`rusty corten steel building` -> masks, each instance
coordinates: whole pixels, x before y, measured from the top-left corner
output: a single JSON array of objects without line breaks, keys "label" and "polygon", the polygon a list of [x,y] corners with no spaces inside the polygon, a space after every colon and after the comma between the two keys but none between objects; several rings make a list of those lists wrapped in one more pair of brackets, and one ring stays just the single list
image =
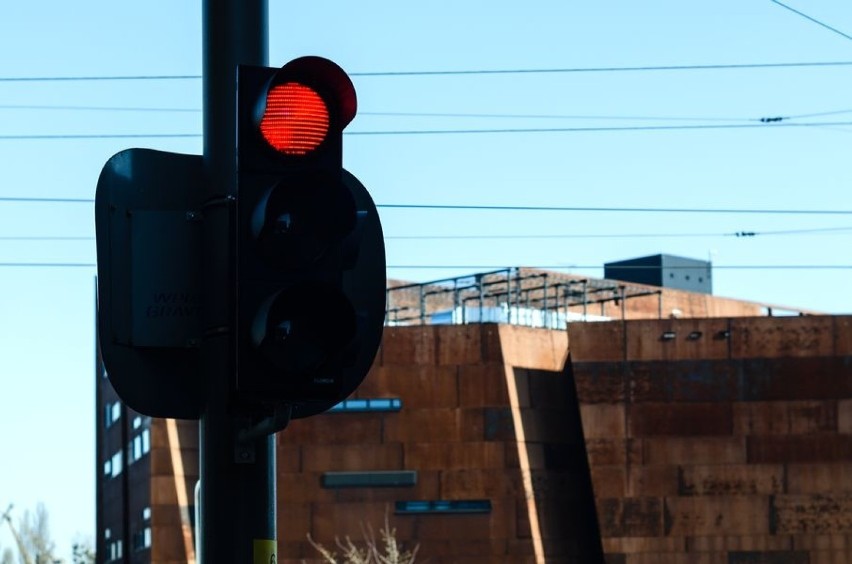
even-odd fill
[{"label": "rusty corten steel building", "polygon": [[[405,546],[420,545],[418,561],[466,563],[599,562],[601,549],[610,563],[852,563],[852,400],[852,319],[844,317],[758,317],[764,305],[667,290],[659,295],[616,288],[595,314],[628,318],[599,323],[571,322],[568,331],[491,323],[435,325],[417,308],[442,288],[411,289],[415,325],[388,327],[372,370],[354,396],[327,414],[293,422],[278,438],[279,563],[320,562],[306,535],[332,548],[336,537],[361,538],[364,526],[381,527],[386,517]],[[103,562],[194,562],[192,493],[197,476],[197,439],[195,423],[139,418],[128,409],[99,434],[98,536]],[[101,420],[115,400],[107,380],[99,377]],[[104,465],[122,449],[127,459],[117,476]],[[441,298],[464,317],[464,294]],[[515,307],[537,303],[517,290]],[[149,443],[134,450],[147,428]],[[119,556],[113,547],[119,539],[124,543]],[[536,320],[517,313],[515,322]],[[690,319],[664,319],[675,312]]]},{"label": "rusty corten steel building", "polygon": [[610,562],[655,562],[836,564],[852,561],[852,316],[809,316],[805,317],[668,320],[574,325],[569,331],[569,345],[604,547]]}]

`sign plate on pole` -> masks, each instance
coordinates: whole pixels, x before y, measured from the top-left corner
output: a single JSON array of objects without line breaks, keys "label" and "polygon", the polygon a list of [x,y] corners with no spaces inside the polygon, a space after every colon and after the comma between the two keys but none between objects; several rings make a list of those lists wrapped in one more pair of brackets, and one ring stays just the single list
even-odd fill
[{"label": "sign plate on pole", "polygon": [[129,149],[114,155],[104,166],[98,182],[95,207],[98,265],[98,334],[102,357],[112,384],[123,401],[136,411],[156,417],[199,418],[204,394],[199,372],[200,304],[198,289],[201,225],[197,204],[202,188],[202,157],[142,149]]}]

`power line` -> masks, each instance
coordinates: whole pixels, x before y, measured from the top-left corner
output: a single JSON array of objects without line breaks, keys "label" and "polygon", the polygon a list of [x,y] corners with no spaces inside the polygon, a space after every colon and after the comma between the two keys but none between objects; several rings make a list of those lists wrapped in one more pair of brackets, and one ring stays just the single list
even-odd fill
[{"label": "power line", "polygon": [[[712,265],[713,270],[852,270],[852,265],[809,265],[789,264],[787,265]],[[96,267],[97,263],[19,262],[0,262],[0,267],[11,268],[92,268]],[[490,270],[506,268],[506,265],[434,265],[414,264],[412,265],[388,265],[387,269],[455,269],[478,270]],[[538,269],[569,270],[582,270],[601,269],[603,265],[545,265],[525,266],[521,268]],[[681,269],[706,269],[706,266],[682,266]],[[620,268],[641,269],[654,268],[645,266],[624,266]]]},{"label": "power line", "polygon": [[822,228],[768,231],[744,231],[724,233],[634,233],[580,234],[560,234],[512,235],[501,234],[475,235],[404,235],[400,236],[386,235],[383,239],[390,240],[521,240],[544,239],[588,239],[647,238],[680,238],[703,237],[721,237],[752,238],[760,236],[771,236],[801,234],[813,234],[838,235],[852,231],[852,227],[836,227],[834,228]]},{"label": "power line", "polygon": [[847,109],[845,110],[839,110],[823,112],[805,114],[801,114],[788,116],[783,119],[794,119],[816,117],[821,117],[831,115],[836,115],[841,114],[852,113],[852,109]]},{"label": "power line", "polygon": [[628,72],[669,71],[723,70],[787,68],[808,67],[851,66],[852,61],[834,61],[830,62],[767,63],[682,65],[587,67],[561,68],[517,69],[485,69],[463,70],[409,71],[357,72],[350,73],[351,76],[374,77],[420,76],[484,75],[511,74],[550,74],[575,73]]},{"label": "power line", "polygon": [[135,106],[124,107],[122,106],[96,106],[74,105],[43,105],[21,104],[1,104],[0,109],[7,110],[50,110],[73,111],[106,111],[129,112],[153,112],[176,113],[200,113],[202,109],[194,108],[145,107]]},{"label": "power line", "polygon": [[827,234],[833,234],[852,230],[852,227],[834,227],[830,228],[819,228],[797,229],[778,230],[774,231],[741,232],[734,235],[740,237],[747,236],[770,236],[802,234],[816,234],[820,233]]},{"label": "power line", "polygon": [[[702,124],[667,126],[589,127],[555,128],[470,129],[432,130],[388,130],[343,132],[347,136],[376,136],[486,134],[552,133],[609,132],[642,131],[707,130],[773,128],[851,126],[852,121],[837,122],[781,123],[763,123],[747,124],[726,124],[722,125]],[[202,138],[202,133],[150,133],[145,134],[18,134],[0,135],[0,140],[67,140],[128,139],[187,138]]]},{"label": "power line", "polygon": [[[780,121],[785,120],[846,114],[852,113],[852,109],[830,111],[765,118],[686,116],[636,116],[545,114],[489,113],[396,111],[395,112],[367,111],[357,112],[363,116],[416,117],[469,118],[506,119],[531,119],[645,121],[742,122],[758,122],[767,123],[771,120]],[[4,104],[0,104],[0,110],[37,110],[60,111],[82,111],[176,113],[201,113],[201,108],[148,107],[144,106],[107,106],[59,105]]]},{"label": "power line", "polygon": [[95,263],[56,263],[44,262],[40,263],[32,262],[21,263],[15,262],[0,262],[0,267],[13,268],[93,268],[98,265]]},{"label": "power line", "polygon": [[71,198],[49,197],[0,197],[0,202],[19,203],[94,203],[94,199],[88,198]]},{"label": "power line", "polygon": [[0,140],[57,140],[110,139],[146,139],[169,138],[201,138],[203,134],[197,133],[151,133],[149,134],[22,134],[0,135]]},{"label": "power line", "polygon": [[[712,270],[852,270],[852,264],[848,265],[797,265],[793,264],[787,265],[717,265],[713,264]],[[504,264],[500,265],[432,265],[415,264],[411,265],[388,265],[387,269],[454,269],[477,270],[492,270],[509,268]],[[528,269],[567,270],[582,270],[601,269],[604,265],[562,265],[532,265],[519,267]],[[656,267],[648,266],[619,266],[619,268],[640,269],[652,269]],[[707,266],[679,266],[678,269],[694,269],[705,270]]]},{"label": "power line", "polygon": [[135,81],[158,80],[194,80],[202,78],[201,75],[112,75],[92,76],[79,75],[77,76],[47,76],[25,77],[0,77],[0,82],[80,82],[103,81]]},{"label": "power line", "polygon": [[508,211],[545,212],[592,212],[635,213],[701,213],[724,214],[776,214],[799,215],[852,215],[852,210],[820,209],[799,210],[783,209],[748,209],[726,208],[670,208],[648,207],[602,207],[580,206],[523,206],[501,205],[466,205],[444,204],[377,204],[378,208],[395,209],[438,210],[459,210]]},{"label": "power line", "polygon": [[[691,71],[716,70],[803,68],[835,67],[852,66],[852,61],[819,61],[809,62],[756,63],[637,66],[575,67],[493,69],[437,70],[379,71],[355,72],[347,73],[351,76],[362,77],[443,76],[473,75],[528,74],[598,73],[605,72]],[[113,75],[93,76],[89,75],[67,76],[0,77],[0,82],[14,83],[53,82],[121,81],[170,80],[200,80],[202,75],[175,74],[177,75]]]},{"label": "power line", "polygon": [[[633,233],[579,234],[536,234],[530,235],[520,234],[496,235],[492,234],[480,235],[385,235],[384,240],[503,240],[552,239],[562,239],[629,238],[678,238],[701,237],[722,237],[751,238],[761,236],[771,236],[805,234],[840,235],[852,231],[852,226],[842,227],[795,229],[768,231],[753,231],[692,233]],[[90,236],[0,236],[0,240],[5,241],[92,241],[97,238]]]},{"label": "power line", "polygon": [[764,121],[762,123],[748,124],[726,124],[722,125],[702,124],[667,126],[637,126],[615,127],[581,127],[557,128],[465,129],[437,130],[392,130],[344,132],[344,135],[357,136],[412,135],[447,135],[470,134],[506,134],[529,133],[564,133],[597,132],[650,131],[701,130],[746,129],[774,127],[806,127],[845,126],[852,125],[852,122],[788,123],[771,123]]},{"label": "power line", "polygon": [[[609,120],[642,121],[717,121],[721,122],[744,121],[760,121],[755,118],[696,117],[676,116],[624,116],[590,115],[538,114],[489,113],[437,112],[383,112],[359,111],[359,116],[414,117],[473,118],[506,119],[544,119]],[[40,105],[0,104],[0,110],[96,111],[115,112],[153,112],[176,113],[200,113],[202,109],[192,108],[145,107],[58,105]],[[852,113],[852,110],[811,114],[816,116]]]},{"label": "power line", "polygon": [[0,240],[7,241],[90,241],[95,240],[95,237],[88,236],[84,237],[70,236],[0,236]]},{"label": "power line", "polygon": [[400,117],[431,117],[454,118],[478,118],[501,119],[544,119],[567,120],[613,120],[636,121],[717,121],[721,122],[744,121],[760,121],[756,118],[732,118],[710,117],[662,116],[627,116],[593,115],[540,114],[483,113],[460,113],[420,112],[372,112],[367,111],[358,113],[358,115]]},{"label": "power line", "polygon": [[[538,212],[586,212],[641,213],[700,213],[723,214],[757,214],[780,215],[852,215],[852,210],[822,209],[808,209],[734,208],[674,208],[652,207],[603,207],[581,206],[528,206],[506,205],[421,204],[381,203],[376,207],[387,209],[440,210],[480,211],[515,211]],[[29,197],[20,197],[0,196],[0,202],[21,203],[94,203],[95,199],[87,198]],[[848,229],[842,227],[829,229]]]},{"label": "power line", "polygon": [[849,35],[825,23],[789,6],[777,0],[769,0],[772,2],[822,27],[842,36],[847,39],[852,40],[852,36]]}]

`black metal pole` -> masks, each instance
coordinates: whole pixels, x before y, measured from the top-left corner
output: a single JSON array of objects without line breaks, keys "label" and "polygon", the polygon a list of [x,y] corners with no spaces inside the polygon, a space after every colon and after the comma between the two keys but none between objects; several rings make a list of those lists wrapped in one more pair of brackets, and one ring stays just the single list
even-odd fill
[{"label": "black metal pole", "polygon": [[200,196],[204,209],[203,294],[204,320],[203,367],[207,389],[206,406],[200,421],[201,519],[198,544],[202,564],[229,564],[255,561],[255,551],[276,553],[275,447],[274,436],[266,436],[239,444],[236,439],[239,429],[228,398],[235,365],[234,353],[231,346],[234,315],[235,278],[232,266],[234,260],[230,233],[234,198],[236,194],[236,71],[239,64],[266,65],[268,46],[268,0],[203,0],[203,153],[207,192]]}]

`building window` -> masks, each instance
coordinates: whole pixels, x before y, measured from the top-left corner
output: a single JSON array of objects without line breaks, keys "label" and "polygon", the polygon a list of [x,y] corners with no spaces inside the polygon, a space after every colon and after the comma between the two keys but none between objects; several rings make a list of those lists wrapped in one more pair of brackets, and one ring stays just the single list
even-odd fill
[{"label": "building window", "polygon": [[145,429],[128,443],[128,463],[131,464],[145,456],[150,450],[150,430]]},{"label": "building window", "polygon": [[133,419],[133,423],[132,425],[134,430],[139,428],[142,424],[142,418],[138,416],[137,416]]},{"label": "building window", "polygon": [[146,521],[150,520],[151,516],[151,508],[149,507],[145,507],[142,511],[142,518],[145,522]]},{"label": "building window", "polygon": [[104,422],[106,428],[110,428],[113,424],[119,420],[121,416],[121,405],[119,401],[114,403],[107,403],[105,406]]},{"label": "building window", "polygon": [[108,561],[113,561],[121,559],[123,555],[123,550],[122,541],[119,539],[109,544],[108,549]]},{"label": "building window", "polygon": [[106,528],[104,532],[104,538],[108,540],[109,539],[111,538],[111,529],[107,528]]},{"label": "building window", "polygon": [[142,456],[141,449],[141,436],[138,435],[129,442],[127,447],[128,457],[128,464],[132,464],[136,461]]},{"label": "building window", "polygon": [[111,459],[111,477],[115,477],[121,474],[122,470],[122,464],[123,452],[120,450],[113,455]]},{"label": "building window", "polygon": [[328,413],[353,413],[376,412],[393,412],[400,411],[401,407],[401,399],[397,398],[372,398],[368,399],[349,399],[339,403],[330,409]]},{"label": "building window", "polygon": [[398,501],[395,505],[395,514],[472,514],[491,513],[491,504],[490,500],[440,500],[436,501]]},{"label": "building window", "polygon": [[136,551],[144,550],[151,547],[151,530],[148,526],[146,528],[135,533],[133,543],[135,552]]},{"label": "building window", "polygon": [[111,460],[106,460],[104,463],[104,476],[110,476],[111,474]]},{"label": "building window", "polygon": [[365,471],[363,472],[325,472],[322,477],[322,487],[329,488],[370,487],[411,487],[417,485],[417,471]]}]

